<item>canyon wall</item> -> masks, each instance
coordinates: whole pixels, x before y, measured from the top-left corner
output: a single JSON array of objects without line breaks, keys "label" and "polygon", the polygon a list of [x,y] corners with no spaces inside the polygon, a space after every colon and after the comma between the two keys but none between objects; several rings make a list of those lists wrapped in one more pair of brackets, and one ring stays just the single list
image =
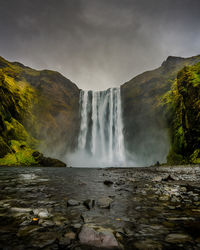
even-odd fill
[{"label": "canyon wall", "polygon": [[171,143],[171,135],[169,134],[170,124],[169,117],[173,115],[167,112],[166,105],[163,105],[163,97],[171,88],[178,72],[185,66],[194,64],[200,61],[200,56],[198,56],[187,58],[173,57],[169,56],[162,64],[161,67],[154,70],[148,71],[135,77],[121,86],[124,121],[124,132],[127,154],[130,161],[136,162],[136,165],[144,165],[155,164],[157,161],[162,162],[166,162],[166,158],[168,154]]}]

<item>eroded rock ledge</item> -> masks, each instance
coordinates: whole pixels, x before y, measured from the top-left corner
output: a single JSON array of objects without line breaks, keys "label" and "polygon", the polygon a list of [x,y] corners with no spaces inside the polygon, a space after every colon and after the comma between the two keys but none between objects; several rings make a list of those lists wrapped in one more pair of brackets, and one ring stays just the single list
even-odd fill
[{"label": "eroded rock ledge", "polygon": [[41,153],[37,151],[34,151],[32,155],[36,161],[40,166],[47,167],[67,167],[67,165],[63,162],[59,160],[54,158],[46,157]]}]

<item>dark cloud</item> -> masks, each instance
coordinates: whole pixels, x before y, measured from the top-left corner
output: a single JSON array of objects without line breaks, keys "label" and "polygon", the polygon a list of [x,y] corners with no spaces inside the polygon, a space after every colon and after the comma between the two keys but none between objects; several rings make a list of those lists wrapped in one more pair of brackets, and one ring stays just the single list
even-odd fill
[{"label": "dark cloud", "polygon": [[10,60],[18,61],[38,69],[49,68],[59,71],[72,80],[81,88],[94,89],[104,89],[111,86],[116,86],[128,80],[137,74],[156,67],[169,55],[188,56],[196,55],[200,53],[200,35],[199,30],[200,16],[199,12],[200,6],[200,0],[103,0],[16,0],[0,0],[0,54]]}]

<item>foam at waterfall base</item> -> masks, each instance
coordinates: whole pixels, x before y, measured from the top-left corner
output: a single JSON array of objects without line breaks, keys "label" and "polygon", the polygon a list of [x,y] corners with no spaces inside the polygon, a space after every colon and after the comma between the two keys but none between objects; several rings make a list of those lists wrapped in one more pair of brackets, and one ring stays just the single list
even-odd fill
[{"label": "foam at waterfall base", "polygon": [[125,167],[125,161],[126,161],[123,130],[123,125],[121,101],[121,93],[120,88],[111,88],[104,91],[81,91],[80,94],[80,131],[79,131],[77,148],[73,154],[67,156],[66,162],[73,167],[90,167],[94,168],[115,167]]},{"label": "foam at waterfall base", "polygon": [[98,158],[88,154],[86,151],[76,151],[76,152],[70,155],[68,155],[66,161],[68,162],[68,166],[70,166],[80,168],[100,168],[119,167],[125,167],[127,166],[126,162],[121,162],[117,160],[108,161],[107,159],[100,158],[100,157]]}]

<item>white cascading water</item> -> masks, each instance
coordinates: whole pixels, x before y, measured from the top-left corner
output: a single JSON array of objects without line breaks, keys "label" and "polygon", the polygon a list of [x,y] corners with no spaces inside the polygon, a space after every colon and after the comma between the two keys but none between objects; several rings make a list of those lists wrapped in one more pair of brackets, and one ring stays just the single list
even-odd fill
[{"label": "white cascading water", "polygon": [[80,106],[81,122],[79,135],[78,142],[78,151],[83,153],[84,151],[84,156],[81,160],[79,164],[83,164],[85,166],[90,163],[94,165],[105,164],[101,166],[121,166],[125,161],[125,151],[124,146],[123,125],[122,118],[121,99],[121,95],[120,88],[112,88],[105,91],[81,91],[80,96]]}]

